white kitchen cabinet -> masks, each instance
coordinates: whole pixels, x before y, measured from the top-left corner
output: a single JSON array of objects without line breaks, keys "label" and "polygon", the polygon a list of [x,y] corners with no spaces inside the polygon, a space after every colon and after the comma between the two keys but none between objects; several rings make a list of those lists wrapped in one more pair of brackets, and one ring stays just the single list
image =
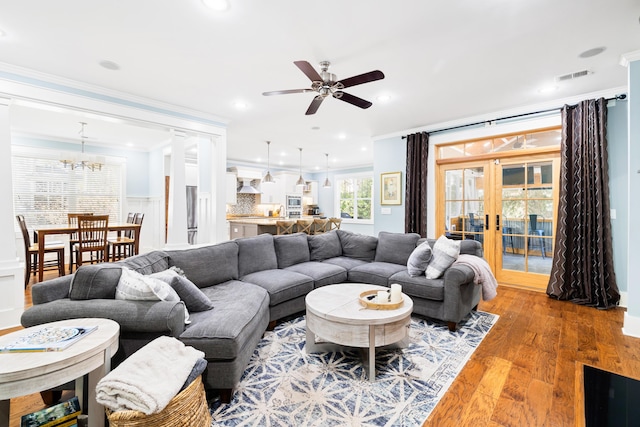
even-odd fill
[{"label": "white kitchen cabinet", "polygon": [[273,184],[261,184],[261,193],[260,203],[265,204],[284,205],[286,201],[286,194],[302,194],[301,188],[296,187],[296,183],[298,179],[299,175],[291,172],[277,172],[273,174],[275,181]]},{"label": "white kitchen cabinet", "polygon": [[226,203],[233,205],[237,204],[237,177],[235,173],[227,172],[226,175]]},{"label": "white kitchen cabinet", "polygon": [[307,205],[318,205],[318,181],[307,181],[306,184],[305,191],[303,192],[304,204]]}]

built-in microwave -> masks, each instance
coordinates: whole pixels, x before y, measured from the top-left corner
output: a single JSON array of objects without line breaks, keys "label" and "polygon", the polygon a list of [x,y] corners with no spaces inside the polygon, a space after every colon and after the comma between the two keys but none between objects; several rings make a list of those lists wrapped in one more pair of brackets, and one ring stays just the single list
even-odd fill
[{"label": "built-in microwave", "polygon": [[297,218],[301,217],[302,213],[302,196],[295,194],[286,194],[286,202],[285,206],[286,212],[286,216],[290,218]]}]

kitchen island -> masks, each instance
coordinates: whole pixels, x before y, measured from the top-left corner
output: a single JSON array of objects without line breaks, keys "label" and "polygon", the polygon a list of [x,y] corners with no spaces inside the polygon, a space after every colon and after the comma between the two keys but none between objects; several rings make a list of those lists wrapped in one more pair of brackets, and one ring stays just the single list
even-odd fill
[{"label": "kitchen island", "polygon": [[[276,235],[276,221],[287,220],[290,218],[278,217],[268,217],[248,216],[244,217],[240,216],[228,216],[227,220],[229,223],[229,238],[232,239],[243,237],[251,237],[266,233]],[[313,219],[313,216],[303,216],[303,219]]]}]

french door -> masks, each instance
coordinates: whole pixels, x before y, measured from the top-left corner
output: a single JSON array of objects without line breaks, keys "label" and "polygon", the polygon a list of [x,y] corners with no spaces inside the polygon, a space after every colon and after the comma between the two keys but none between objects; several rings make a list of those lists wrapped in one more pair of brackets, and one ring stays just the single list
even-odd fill
[{"label": "french door", "polygon": [[444,164],[439,165],[436,214],[438,227],[437,235],[445,234],[453,239],[473,239],[482,243],[485,256],[500,283],[539,290],[546,289],[553,259],[559,172],[559,154],[544,154],[542,155],[514,156]]}]

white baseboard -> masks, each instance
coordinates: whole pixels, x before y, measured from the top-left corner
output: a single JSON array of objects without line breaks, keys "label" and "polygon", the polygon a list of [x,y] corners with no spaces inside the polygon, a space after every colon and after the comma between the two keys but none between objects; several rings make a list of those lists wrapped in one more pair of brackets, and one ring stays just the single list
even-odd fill
[{"label": "white baseboard", "polygon": [[628,306],[628,294],[625,290],[625,292],[620,292],[620,297],[619,306],[622,307],[627,308]]},{"label": "white baseboard", "polygon": [[640,338],[640,317],[631,316],[625,312],[624,315],[624,321],[622,331],[624,335]]}]

